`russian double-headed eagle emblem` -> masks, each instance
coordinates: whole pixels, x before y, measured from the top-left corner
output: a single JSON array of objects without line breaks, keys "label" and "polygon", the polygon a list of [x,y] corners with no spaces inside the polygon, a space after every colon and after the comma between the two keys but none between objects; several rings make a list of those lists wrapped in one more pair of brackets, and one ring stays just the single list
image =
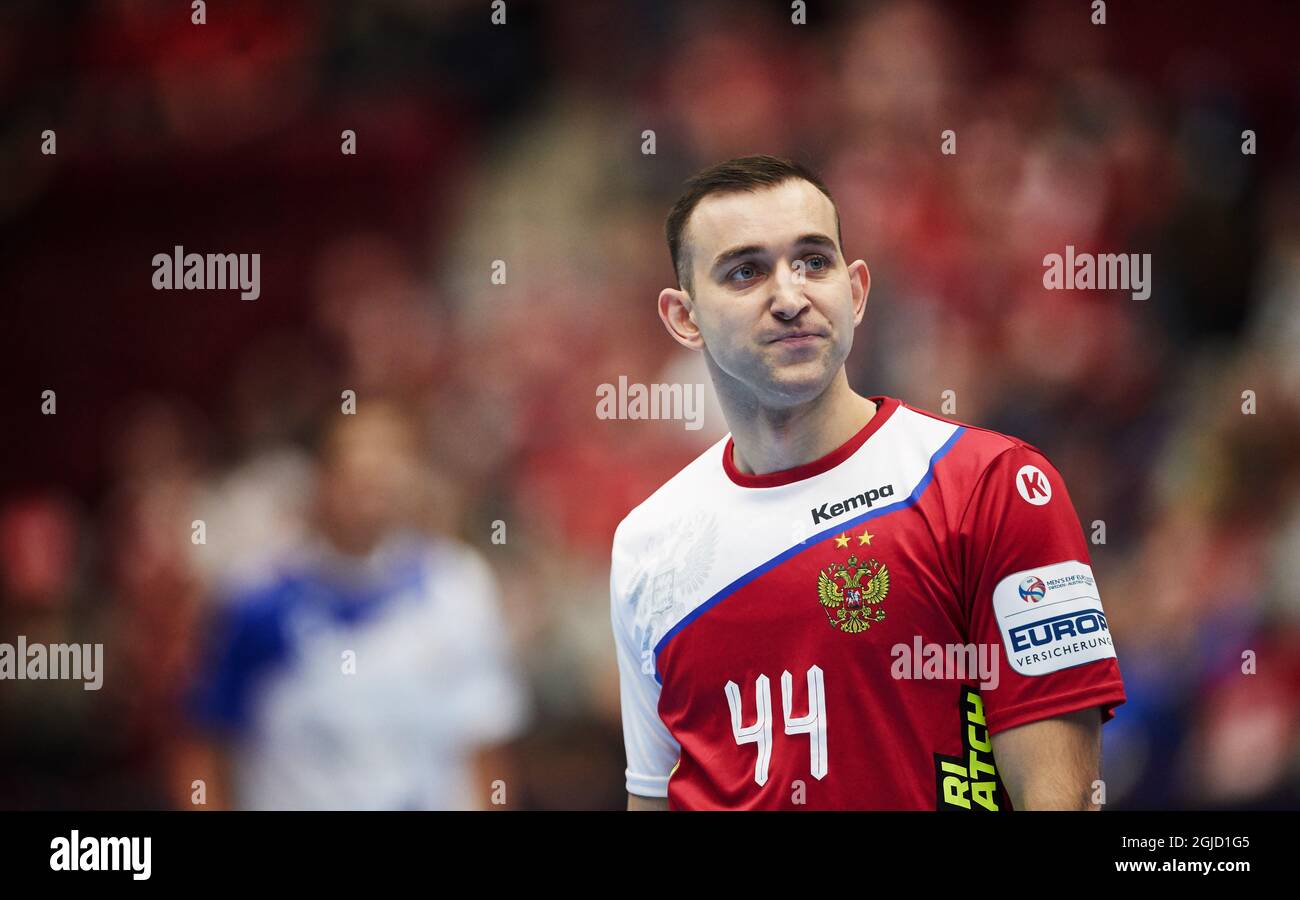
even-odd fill
[{"label": "russian double-headed eagle emblem", "polygon": [[886,615],[880,604],[885,598],[891,586],[887,567],[877,560],[861,561],[852,554],[844,563],[832,563],[818,573],[818,597],[832,627],[837,627],[844,632],[854,634],[868,630],[873,623],[884,622]]}]

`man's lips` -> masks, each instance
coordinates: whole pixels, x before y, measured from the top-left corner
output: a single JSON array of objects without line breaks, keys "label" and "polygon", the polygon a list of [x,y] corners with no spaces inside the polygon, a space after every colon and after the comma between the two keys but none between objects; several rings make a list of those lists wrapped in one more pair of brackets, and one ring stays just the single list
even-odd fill
[{"label": "man's lips", "polygon": [[813,331],[797,331],[774,338],[771,342],[776,343],[797,345],[812,342],[825,336],[822,333]]}]

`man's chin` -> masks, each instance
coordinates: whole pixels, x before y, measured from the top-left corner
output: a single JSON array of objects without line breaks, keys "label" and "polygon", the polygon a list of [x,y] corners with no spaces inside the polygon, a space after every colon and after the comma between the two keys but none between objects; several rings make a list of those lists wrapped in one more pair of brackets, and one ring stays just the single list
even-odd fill
[{"label": "man's chin", "polygon": [[786,407],[802,405],[818,398],[826,391],[833,381],[833,374],[829,374],[819,367],[815,370],[800,371],[794,366],[775,373],[760,394],[768,405]]},{"label": "man's chin", "polygon": [[728,369],[719,366],[716,360],[706,354],[709,370],[719,391],[725,393],[733,393],[738,397],[748,397],[751,401],[769,408],[787,408],[800,406],[820,397],[834,381],[838,367],[828,365],[826,359],[814,359],[777,365],[740,367]]}]

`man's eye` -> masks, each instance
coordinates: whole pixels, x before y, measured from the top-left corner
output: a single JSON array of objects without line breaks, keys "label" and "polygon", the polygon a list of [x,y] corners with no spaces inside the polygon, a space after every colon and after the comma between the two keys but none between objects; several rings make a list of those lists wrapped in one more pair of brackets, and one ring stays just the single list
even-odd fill
[{"label": "man's eye", "polygon": [[757,268],[750,264],[745,264],[734,269],[730,275],[731,280],[736,280],[737,275],[747,271],[753,273],[749,275],[743,275],[739,280],[748,280],[757,274]]},{"label": "man's eye", "polygon": [[[830,260],[822,254],[814,254],[808,258],[807,266],[814,271],[821,271],[830,267]],[[822,264],[820,267],[813,267],[812,262],[820,260]]]}]

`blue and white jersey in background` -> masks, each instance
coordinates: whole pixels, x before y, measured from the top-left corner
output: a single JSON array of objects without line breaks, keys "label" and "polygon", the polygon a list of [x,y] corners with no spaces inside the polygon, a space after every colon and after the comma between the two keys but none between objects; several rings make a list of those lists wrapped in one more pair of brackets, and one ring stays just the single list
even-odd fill
[{"label": "blue and white jersey in background", "polygon": [[235,806],[247,809],[459,809],[487,805],[491,785],[470,784],[470,757],[477,747],[511,738],[522,726],[527,704],[509,653],[494,577],[483,558],[460,542],[406,535],[389,539],[365,559],[344,557],[319,546],[299,557],[263,586],[233,598],[213,633],[206,670],[200,673],[193,705],[198,721],[229,739]]}]

